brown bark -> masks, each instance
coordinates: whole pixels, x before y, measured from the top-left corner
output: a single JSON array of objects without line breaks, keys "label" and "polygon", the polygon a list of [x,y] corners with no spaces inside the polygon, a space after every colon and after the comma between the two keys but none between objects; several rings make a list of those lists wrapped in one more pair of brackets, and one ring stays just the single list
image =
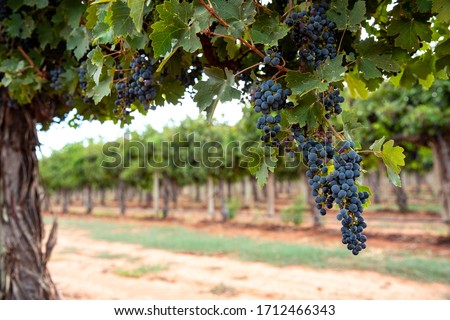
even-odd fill
[{"label": "brown bark", "polygon": [[68,208],[69,206],[69,191],[67,190],[63,190],[62,193],[63,200],[62,201],[62,213],[67,213],[69,212]]},{"label": "brown bark", "polygon": [[105,189],[101,189],[99,192],[100,198],[100,205],[105,206],[106,191]]},{"label": "brown bark", "polygon": [[268,178],[266,187],[267,195],[266,194],[267,200],[267,215],[272,218],[275,214],[275,199],[276,189],[275,191],[276,186],[276,182],[275,177],[273,173],[269,173],[269,177]]},{"label": "brown bark", "polygon": [[120,211],[120,215],[125,215],[126,209],[126,190],[124,181],[121,179],[119,179],[118,186],[117,190],[119,203]]},{"label": "brown bark", "polygon": [[434,168],[435,174],[439,184],[438,189],[438,194],[442,209],[442,215],[447,225],[448,229],[448,236],[450,236],[450,133],[439,136],[432,142],[432,147],[434,163]]},{"label": "brown bark", "polygon": [[163,199],[162,218],[165,219],[166,219],[169,213],[170,190],[170,180],[165,172],[164,174],[163,172],[162,190],[163,188]]},{"label": "brown bark", "polygon": [[86,214],[92,214],[93,207],[92,194],[92,187],[90,186],[89,185],[86,189],[86,197],[85,201],[86,209]]},{"label": "brown bark", "polygon": [[225,221],[229,220],[230,215],[229,210],[227,204],[225,193],[225,184],[223,179],[221,177],[219,180],[219,187],[221,206],[221,212],[222,220]]},{"label": "brown bark", "polygon": [[35,149],[38,144],[35,120],[30,106],[16,107],[7,106],[5,99],[0,104],[0,210],[1,214],[0,219],[0,299],[55,299],[59,297],[58,293],[47,268],[47,264],[56,241],[56,222],[54,223],[44,251],[43,245],[44,235],[44,228],[40,208],[38,189],[38,164]]}]

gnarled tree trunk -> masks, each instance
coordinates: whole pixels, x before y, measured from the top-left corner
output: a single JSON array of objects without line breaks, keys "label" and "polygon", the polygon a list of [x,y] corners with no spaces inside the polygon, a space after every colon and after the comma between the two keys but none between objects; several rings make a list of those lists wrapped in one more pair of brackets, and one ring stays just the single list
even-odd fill
[{"label": "gnarled tree trunk", "polygon": [[438,136],[432,143],[432,147],[434,163],[434,171],[437,179],[439,183],[438,194],[443,211],[442,210],[442,215],[447,225],[448,229],[448,236],[450,236],[450,133],[446,133],[448,134]]},{"label": "gnarled tree trunk", "polygon": [[86,197],[85,201],[86,209],[86,214],[92,214],[93,207],[92,194],[92,188],[93,187],[89,186],[86,188],[86,192],[85,197]]},{"label": "gnarled tree trunk", "polygon": [[117,190],[118,192],[118,196],[120,211],[120,215],[125,215],[126,211],[126,195],[125,182],[121,179],[120,178],[118,182],[118,186]]},{"label": "gnarled tree trunk", "polygon": [[276,182],[275,177],[273,173],[269,173],[269,175],[266,186],[267,195],[267,215],[272,218],[275,214],[275,199],[276,189],[275,191],[276,186]]},{"label": "gnarled tree trunk", "polygon": [[38,163],[35,153],[35,149],[38,143],[36,125],[31,108],[27,106],[18,108],[9,107],[4,99],[0,106],[0,246],[0,299],[54,299],[58,298],[57,290],[51,279],[47,266],[51,252],[56,242],[56,223],[54,224],[44,251],[43,249],[44,229],[40,208],[38,189]]}]

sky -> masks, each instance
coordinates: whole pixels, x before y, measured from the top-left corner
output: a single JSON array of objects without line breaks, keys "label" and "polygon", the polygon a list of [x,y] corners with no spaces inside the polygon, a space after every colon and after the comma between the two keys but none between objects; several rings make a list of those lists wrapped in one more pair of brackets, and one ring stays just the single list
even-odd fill
[{"label": "sky", "polygon": [[[39,139],[41,146],[37,153],[39,158],[50,155],[53,150],[58,150],[68,143],[83,141],[89,138],[93,138],[96,140],[102,138],[107,141],[114,140],[124,135],[126,131],[143,131],[145,127],[149,125],[160,132],[165,125],[177,125],[183,120],[188,117],[196,119],[199,114],[199,110],[191,98],[186,98],[178,105],[172,105],[168,104],[163,107],[159,107],[154,111],[150,110],[147,115],[142,115],[137,112],[134,114],[135,118],[131,124],[122,128],[118,124],[108,121],[102,124],[98,121],[85,121],[76,129],[71,128],[66,121],[61,123],[54,123],[48,131],[38,131]],[[242,115],[242,105],[237,99],[223,104],[219,103],[214,114],[217,121],[233,125],[241,119]]]}]

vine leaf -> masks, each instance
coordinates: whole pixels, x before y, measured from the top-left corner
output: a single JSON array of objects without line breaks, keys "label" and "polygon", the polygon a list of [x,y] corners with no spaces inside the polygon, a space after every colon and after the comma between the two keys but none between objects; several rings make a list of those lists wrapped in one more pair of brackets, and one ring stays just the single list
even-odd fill
[{"label": "vine leaf", "polygon": [[352,136],[352,135],[354,131],[364,127],[359,121],[358,123],[358,117],[356,113],[354,112],[345,112],[341,114],[341,118],[343,125],[344,137],[348,140],[353,141]]},{"label": "vine leaf", "polygon": [[126,3],[121,1],[117,1],[112,3],[110,8],[111,12],[111,16],[110,19],[109,24],[112,28],[115,37],[123,36],[131,34],[134,29],[135,29],[135,25],[130,14],[130,9]]},{"label": "vine leaf", "polygon": [[87,70],[89,75],[93,78],[94,82],[98,85],[100,80],[100,76],[102,72],[103,64],[103,54],[100,48],[101,47],[97,47],[91,51],[88,55],[90,59],[90,63],[88,65],[89,70]]},{"label": "vine leaf", "polygon": [[192,4],[185,2],[180,2],[176,0],[171,0],[159,5],[156,8],[160,16],[160,20],[152,24],[153,31],[150,36],[155,57],[165,56],[171,52],[177,47],[182,47],[189,52],[193,52],[201,48],[201,44],[196,34],[207,27],[207,20],[205,16],[206,9],[199,8],[194,10]]},{"label": "vine leaf", "polygon": [[89,96],[93,97],[94,101],[96,104],[100,102],[104,97],[109,95],[111,92],[111,87],[113,82],[114,74],[114,68],[110,68],[107,72],[103,72],[100,77],[99,82],[98,84],[92,87],[90,91],[91,95]]},{"label": "vine leaf", "polygon": [[218,34],[228,34],[236,38],[243,37],[246,26],[255,23],[256,8],[253,0],[230,0],[226,1],[220,0],[209,0],[214,10],[218,15],[222,19],[228,24],[228,28],[222,25],[218,25],[215,30]]},{"label": "vine leaf", "polygon": [[352,73],[346,73],[344,78],[348,86],[349,92],[352,97],[357,98],[367,99],[369,95],[369,91],[367,90],[365,82],[360,79],[359,76]]},{"label": "vine leaf", "polygon": [[289,31],[289,27],[285,24],[280,24],[279,22],[280,18],[279,18],[278,14],[271,13],[273,14],[265,14],[259,15],[257,20],[252,26],[250,33],[252,39],[254,43],[259,43],[264,44],[267,46],[277,46],[279,40],[285,37]]},{"label": "vine leaf", "polygon": [[263,155],[261,161],[258,165],[254,167],[250,167],[250,172],[256,176],[257,182],[261,189],[266,183],[269,175],[269,171],[273,173],[276,167],[278,159],[275,154],[275,150],[272,148],[264,148],[263,151],[268,151],[269,154]]},{"label": "vine leaf", "polygon": [[399,146],[394,146],[394,141],[390,140],[384,143],[386,137],[383,137],[372,144],[369,149],[373,150],[375,155],[383,160],[384,163],[387,168],[387,173],[390,181],[397,187],[401,187],[401,182],[399,174],[401,170],[400,167],[405,165],[405,156],[403,153],[404,149]]},{"label": "vine leaf", "polygon": [[357,47],[359,54],[357,61],[359,68],[363,75],[366,80],[382,77],[382,74],[379,69],[380,69],[392,72],[400,72],[401,70],[400,65],[393,59],[391,54],[386,54],[387,49],[384,45],[375,42],[374,38],[369,38],[360,42]]},{"label": "vine leaf", "polygon": [[343,30],[347,29],[353,32],[359,31],[360,24],[365,18],[366,10],[365,1],[360,0],[356,2],[351,10],[348,7],[348,0],[337,0],[330,4],[330,9],[327,13],[328,18],[332,21],[336,23],[336,25],[339,30]]},{"label": "vine leaf", "polygon": [[235,83],[234,74],[227,69],[223,70],[216,67],[205,68],[205,73],[209,78],[205,81],[198,82],[194,87],[197,91],[194,100],[198,105],[200,111],[206,111],[208,121],[210,121],[219,102],[223,102],[230,101],[234,99],[239,99],[241,95],[240,91],[233,87]]},{"label": "vine leaf", "polygon": [[325,83],[335,82],[339,81],[343,79],[343,74],[345,73],[346,69],[346,68],[342,66],[343,59],[343,55],[338,55],[332,60],[331,61],[328,57],[327,59],[318,69],[318,74],[322,81],[327,82]]},{"label": "vine leaf", "polygon": [[319,91],[325,91],[328,87],[328,83],[323,82],[323,81],[313,74],[303,73],[296,71],[291,71],[291,70],[287,72],[286,80],[291,91],[295,94],[301,97],[311,91],[316,89]]},{"label": "vine leaf", "polygon": [[293,124],[298,123],[302,127],[306,125],[310,128],[317,128],[321,122],[323,114],[323,109],[321,104],[317,102],[316,96],[312,94],[306,96],[299,102],[297,107],[292,109],[283,110],[283,114],[282,118],[286,118],[289,124]]},{"label": "vine leaf", "polygon": [[388,36],[396,36],[395,41],[395,45],[411,52],[418,50],[420,47],[420,42],[424,41],[428,42],[431,41],[432,32],[430,28],[426,23],[414,20],[410,20],[406,21],[394,20],[388,28],[387,31]]},{"label": "vine leaf", "polygon": [[89,38],[85,27],[83,26],[78,27],[80,28],[73,29],[68,38],[66,43],[67,49],[72,50],[74,49],[74,54],[77,59],[81,59],[87,51],[89,48]]},{"label": "vine leaf", "polygon": [[143,21],[143,17],[145,0],[128,0],[128,6],[130,10],[130,15],[133,22],[135,26],[137,31],[140,32],[142,28]]},{"label": "vine leaf", "polygon": [[443,23],[447,23],[450,19],[450,2],[447,0],[433,0],[432,4],[432,8],[434,12],[438,13],[436,17],[438,18],[436,19]]}]

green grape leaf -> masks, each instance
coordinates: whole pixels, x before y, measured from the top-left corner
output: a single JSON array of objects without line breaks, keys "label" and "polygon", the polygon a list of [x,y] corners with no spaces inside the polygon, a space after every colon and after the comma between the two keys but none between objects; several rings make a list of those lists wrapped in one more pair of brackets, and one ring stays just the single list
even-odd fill
[{"label": "green grape leaf", "polygon": [[194,87],[197,91],[194,100],[198,105],[200,111],[206,111],[208,120],[210,121],[219,102],[225,102],[240,98],[241,92],[233,87],[235,83],[234,74],[227,69],[225,71],[219,68],[214,67],[212,68],[205,68],[205,72],[208,77],[207,81],[199,81]]},{"label": "green grape leaf", "polygon": [[287,72],[286,79],[288,86],[292,91],[294,95],[302,96],[313,90],[317,89],[319,91],[324,91],[328,89],[328,82],[324,82],[312,74],[302,73],[298,71],[291,71],[291,70]]},{"label": "green grape leaf", "polygon": [[437,13],[437,17],[436,15],[437,20],[438,20],[443,23],[448,23],[450,20],[450,2],[447,0],[433,0],[432,3],[432,8],[433,12]]},{"label": "green grape leaf", "polygon": [[162,100],[156,101],[158,105],[164,105],[165,101],[174,105],[179,104],[179,99],[183,96],[185,89],[181,82],[172,78],[168,77],[164,77],[161,82],[157,89],[157,99],[158,97]]},{"label": "green grape leaf", "polygon": [[402,21],[398,20],[394,20],[388,28],[386,33],[390,36],[395,36],[395,45],[411,52],[418,50],[420,47],[420,40],[425,42],[431,41],[432,32],[430,28],[426,23],[414,20]]},{"label": "green grape leaf", "polygon": [[352,136],[351,136],[355,130],[365,127],[359,122],[358,121],[358,117],[356,113],[354,112],[348,111],[350,112],[345,112],[341,114],[341,118],[343,126],[344,133],[344,137],[348,140],[353,141]]},{"label": "green grape leaf", "polygon": [[40,48],[43,49],[49,44],[50,48],[54,48],[57,46],[59,39],[58,41],[58,36],[55,29],[51,24],[49,21],[44,21],[39,25],[38,32],[37,32],[40,45]]},{"label": "green grape leaf", "polygon": [[67,24],[72,28],[76,28],[80,26],[80,21],[86,9],[86,5],[82,5],[81,2],[70,0],[66,0],[61,4],[65,9],[65,13],[67,17]]},{"label": "green grape leaf", "polygon": [[116,37],[123,36],[131,34],[133,29],[135,29],[135,25],[131,16],[130,15],[130,9],[126,3],[121,1],[116,1],[111,4],[110,8],[111,14],[108,23],[111,27],[113,31],[113,35]]},{"label": "green grape leaf", "polygon": [[384,135],[382,138],[375,141],[369,148],[369,149],[375,151],[379,151],[377,152],[381,151],[382,146],[385,140],[385,139]]},{"label": "green grape leaf", "polygon": [[109,68],[111,69],[107,69],[107,72],[102,72],[100,79],[98,84],[92,87],[89,91],[90,95],[88,96],[93,97],[95,104],[99,103],[102,99],[110,94],[114,76],[114,73],[115,69],[113,68]]},{"label": "green grape leaf", "polygon": [[339,81],[343,79],[343,76],[346,70],[346,68],[342,66],[343,59],[343,55],[338,55],[332,60],[331,61],[328,57],[324,64],[320,65],[318,69],[317,70],[319,76],[322,80],[322,81],[327,83]]},{"label": "green grape leaf", "polygon": [[369,149],[374,150],[374,155],[382,159],[387,169],[388,177],[392,183],[398,187],[401,187],[401,180],[399,174],[401,170],[401,166],[405,166],[405,156],[403,152],[405,150],[399,146],[394,146],[394,140],[389,140],[383,144],[385,137],[376,141],[372,145]]},{"label": "green grape leaf", "polygon": [[388,50],[385,45],[375,42],[374,38],[369,38],[360,42],[357,47],[359,54],[357,61],[359,68],[363,75],[366,80],[382,77],[382,74],[379,69],[391,72],[399,72],[401,69],[399,64],[393,59],[391,54],[384,53]]},{"label": "green grape leaf", "polygon": [[264,161],[261,166],[255,175],[259,186],[261,188],[265,185],[268,179],[269,172],[269,168]]},{"label": "green grape leaf", "polygon": [[359,0],[355,3],[352,9],[348,9],[348,0],[336,0],[330,4],[330,8],[327,13],[329,20],[335,22],[338,29],[343,30],[347,29],[353,32],[355,32],[359,30],[361,22],[365,20],[366,8],[365,1]]},{"label": "green grape leaf", "polygon": [[130,10],[130,15],[135,26],[137,31],[140,32],[142,28],[143,20],[143,16],[144,10],[145,0],[128,0],[127,2]]},{"label": "green grape leaf", "polygon": [[90,64],[89,64],[91,67],[89,71],[89,75],[93,78],[94,82],[98,85],[100,80],[100,76],[102,72],[103,64],[103,60],[104,56],[100,48],[101,47],[97,47],[91,51],[88,55],[90,59]]},{"label": "green grape leaf", "polygon": [[435,51],[436,55],[441,56],[443,56],[450,55],[450,39],[448,39],[443,42],[440,43],[436,46]]},{"label": "green grape leaf", "polygon": [[196,35],[204,26],[206,19],[204,19],[206,9],[202,11],[201,9],[194,10],[192,4],[185,2],[180,3],[176,0],[169,0],[156,7],[161,19],[151,25],[153,30],[150,36],[155,57],[165,56],[173,51],[178,46],[182,47],[189,52],[193,52],[201,48],[201,43]]},{"label": "green grape leaf", "polygon": [[398,146],[394,146],[394,142],[393,140],[389,140],[383,145],[383,149],[382,150],[384,163],[385,163],[387,167],[397,174],[400,173],[401,169],[400,167],[405,165],[405,156],[403,153],[404,149],[402,147]]},{"label": "green grape leaf", "polygon": [[112,12],[106,8],[109,7],[98,5],[99,9],[97,12],[97,16],[98,20],[97,22],[92,30],[92,35],[94,39],[93,43],[108,43],[113,42],[113,30],[107,22],[111,21],[112,17]]},{"label": "green grape leaf", "polygon": [[250,35],[254,43],[258,43],[263,44],[269,46],[277,46],[279,40],[285,37],[289,31],[289,27],[284,23],[280,23],[280,19],[277,13],[273,13],[269,14],[264,14],[258,15],[256,22],[252,26],[250,31]]},{"label": "green grape leaf", "polygon": [[313,95],[308,95],[303,99],[297,103],[297,107],[291,109],[287,109],[282,111],[282,118],[286,118],[289,124],[294,124],[298,123],[302,127],[306,125],[310,128],[317,128],[322,122],[323,112],[323,108],[321,104],[317,102],[317,98]]},{"label": "green grape leaf", "polygon": [[85,26],[89,29],[93,29],[96,24],[98,20],[97,17],[98,13],[98,6],[96,5],[89,5],[86,11],[86,21]]},{"label": "green grape leaf", "polygon": [[223,25],[219,24],[216,29],[216,33],[230,35],[236,38],[244,37],[245,27],[255,22],[256,9],[254,1],[250,0],[230,0],[226,1],[220,0],[209,0],[213,8],[220,18],[224,20],[228,25],[228,27],[224,27]]},{"label": "green grape leaf", "polygon": [[419,11],[419,12],[424,13],[428,12],[431,10],[432,6],[432,0],[416,0],[417,7]]},{"label": "green grape leaf", "polygon": [[72,50],[74,50],[74,54],[77,59],[81,59],[87,51],[89,48],[89,39],[85,26],[80,26],[79,28],[73,29],[68,38],[66,43],[67,49]]},{"label": "green grape leaf", "polygon": [[[259,187],[262,188],[266,183],[269,175],[269,171],[273,173],[276,167],[276,166],[278,159],[276,156],[275,150],[272,148],[269,149],[269,154],[264,156],[263,157],[259,167],[251,169],[256,173],[254,173],[256,177]],[[265,148],[264,151],[267,151],[267,148]]]},{"label": "green grape leaf", "polygon": [[369,91],[367,90],[365,82],[360,79],[358,75],[356,75],[353,73],[346,73],[344,77],[345,80],[348,86],[349,92],[352,97],[355,98],[367,99],[369,95]]}]

